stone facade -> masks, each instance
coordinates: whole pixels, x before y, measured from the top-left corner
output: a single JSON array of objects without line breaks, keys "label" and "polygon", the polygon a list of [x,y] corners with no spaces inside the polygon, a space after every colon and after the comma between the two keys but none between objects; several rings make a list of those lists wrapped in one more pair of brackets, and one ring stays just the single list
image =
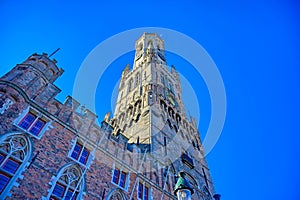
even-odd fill
[{"label": "stone facade", "polygon": [[156,34],[145,33],[136,41],[136,54],[133,68],[127,65],[122,73],[116,109],[113,116],[106,115],[100,126],[96,124],[97,116],[70,96],[62,103],[54,98],[61,90],[55,86],[54,82],[64,71],[57,67],[56,60],[51,60],[47,54],[33,54],[22,63],[17,65],[0,79],[0,199],[72,199],[126,199],[177,199],[172,192],[177,179],[176,174],[180,171],[184,171],[193,187],[195,192],[192,198],[198,200],[211,199],[215,192],[208,168],[203,153],[201,142],[195,120],[188,121],[181,97],[181,88],[178,74],[173,66],[169,71],[166,62],[163,40]]}]

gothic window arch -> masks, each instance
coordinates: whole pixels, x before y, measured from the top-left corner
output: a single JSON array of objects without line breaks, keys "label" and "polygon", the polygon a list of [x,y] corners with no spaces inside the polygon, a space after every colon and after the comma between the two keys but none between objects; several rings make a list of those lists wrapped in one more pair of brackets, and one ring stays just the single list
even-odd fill
[{"label": "gothic window arch", "polygon": [[131,105],[130,104],[126,112],[126,118],[127,120],[132,116],[133,112],[133,106]]},{"label": "gothic window arch", "polygon": [[122,190],[121,190],[117,188],[115,189],[114,189],[111,191],[110,192],[107,197],[106,200],[126,200],[125,196]]},{"label": "gothic window arch", "polygon": [[176,121],[179,126],[181,122],[181,118],[179,114],[177,112],[176,114]]},{"label": "gothic window arch", "polygon": [[164,75],[162,73],[160,76],[160,82],[164,85],[165,84]]},{"label": "gothic window arch", "polygon": [[136,101],[134,105],[135,107],[135,111],[139,113],[142,111],[140,111],[141,109],[142,102],[140,99]]},{"label": "gothic window arch", "polygon": [[168,112],[169,116],[173,118],[174,120],[174,110],[170,107],[168,107]]},{"label": "gothic window arch", "polygon": [[147,45],[147,54],[150,54],[153,50],[153,44],[152,40],[150,40]]},{"label": "gothic window arch", "polygon": [[133,100],[137,99],[138,94],[136,90],[133,94],[132,99]]},{"label": "gothic window arch", "polygon": [[140,83],[140,73],[137,73],[135,77],[135,83],[134,87],[137,87]]},{"label": "gothic window arch", "polygon": [[141,41],[137,46],[137,50],[140,51],[143,49],[143,43]]},{"label": "gothic window arch", "polygon": [[85,184],[85,180],[83,176],[81,168],[76,164],[68,164],[59,171],[56,177],[54,177],[50,191],[48,196],[47,199],[60,200],[67,200],[71,199],[73,200],[78,199],[82,199],[83,189]]},{"label": "gothic window arch", "polygon": [[174,87],[170,80],[169,81],[169,89],[174,95]]},{"label": "gothic window arch", "polygon": [[128,83],[128,92],[132,91],[133,87],[133,79],[131,78]]},{"label": "gothic window arch", "polygon": [[194,140],[192,140],[192,144],[195,149],[196,147],[196,145]]},{"label": "gothic window arch", "polygon": [[10,194],[9,193],[10,189],[14,186],[18,186],[19,185],[15,182],[21,173],[25,170],[25,166],[29,164],[28,161],[32,154],[32,150],[31,143],[28,137],[21,133],[11,133],[4,135],[0,138],[0,199],[3,199]]},{"label": "gothic window arch", "polygon": [[119,116],[118,118],[118,122],[121,123],[123,122],[125,114],[123,111]]}]

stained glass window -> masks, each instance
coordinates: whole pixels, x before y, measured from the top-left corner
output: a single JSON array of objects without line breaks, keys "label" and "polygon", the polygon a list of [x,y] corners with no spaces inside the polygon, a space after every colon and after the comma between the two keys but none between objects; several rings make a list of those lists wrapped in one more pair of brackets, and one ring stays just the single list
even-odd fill
[{"label": "stained glass window", "polygon": [[70,165],[63,169],[62,173],[59,173],[59,175],[58,179],[55,184],[50,196],[50,200],[70,200],[81,199],[79,198],[82,188],[83,190],[83,181],[82,172],[80,168],[76,165]]},{"label": "stained glass window", "polygon": [[28,140],[25,135],[17,134],[13,134],[15,135],[10,135],[3,139],[0,144],[0,198],[2,199],[1,195],[10,184],[9,185],[10,182],[15,180],[16,176],[21,168],[22,164],[27,160],[28,160],[29,150],[29,145]]}]

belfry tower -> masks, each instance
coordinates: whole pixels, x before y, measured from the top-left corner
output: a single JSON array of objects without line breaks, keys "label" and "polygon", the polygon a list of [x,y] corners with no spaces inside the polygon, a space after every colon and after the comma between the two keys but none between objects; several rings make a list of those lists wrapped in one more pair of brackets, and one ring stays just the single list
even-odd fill
[{"label": "belfry tower", "polygon": [[144,33],[135,43],[135,53],[134,64],[131,68],[128,63],[122,73],[114,115],[110,120],[107,116],[106,120],[115,127],[113,132],[116,136],[122,134],[128,138],[128,145],[138,146],[142,151],[150,154],[153,162],[159,161],[166,166],[166,172],[174,173],[174,171],[185,170],[194,170],[201,174],[196,182],[194,179],[198,176],[189,176],[191,182],[195,184],[200,181],[206,188],[201,191],[207,191],[207,196],[214,193],[213,187],[204,156],[204,151],[202,147],[199,132],[194,118],[188,119],[186,113],[182,98],[182,90],[178,73],[173,65],[169,68],[166,64],[166,58],[164,45],[164,41],[155,33]]}]

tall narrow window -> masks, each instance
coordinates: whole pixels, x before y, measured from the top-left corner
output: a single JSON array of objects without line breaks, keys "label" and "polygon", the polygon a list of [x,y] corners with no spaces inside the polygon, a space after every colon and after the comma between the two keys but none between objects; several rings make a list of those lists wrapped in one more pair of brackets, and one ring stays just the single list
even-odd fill
[{"label": "tall narrow window", "polygon": [[125,188],[126,178],[127,174],[125,172],[121,172],[121,174],[119,184],[121,187]]},{"label": "tall narrow window", "polygon": [[169,80],[169,89],[173,94],[174,96],[174,88],[172,82],[171,84]]},{"label": "tall narrow window", "polygon": [[28,161],[31,149],[30,144],[27,137],[21,134],[12,134],[4,137],[0,142],[0,199],[4,199],[17,177],[20,173],[22,169],[24,164]]},{"label": "tall narrow window", "polygon": [[119,184],[119,180],[120,172],[118,169],[114,169],[113,174],[113,180],[112,178],[113,183],[118,184]]},{"label": "tall narrow window", "polygon": [[160,80],[163,85],[164,83],[164,76],[162,75],[160,75]]},{"label": "tall narrow window", "polygon": [[140,200],[148,200],[149,198],[149,188],[140,182],[139,182],[137,190],[137,198]]},{"label": "tall narrow window", "polygon": [[167,140],[166,136],[162,137],[164,138],[164,148],[163,146],[164,150],[164,154],[167,155]]},{"label": "tall narrow window", "polygon": [[138,196],[137,194],[138,198],[138,199],[142,199],[143,193],[143,187],[142,183],[139,183],[137,193],[138,191]]},{"label": "tall narrow window", "polygon": [[127,189],[127,180],[129,175],[125,172],[120,170],[121,169],[115,168],[113,171],[112,182],[117,185],[124,189]]},{"label": "tall narrow window", "polygon": [[51,192],[49,196],[49,199],[54,200],[70,200],[81,199],[81,198],[83,187],[84,178],[82,176],[82,172],[79,166],[75,165],[68,165],[68,166],[64,168],[59,172],[56,180],[53,184]]},{"label": "tall narrow window", "polygon": [[74,159],[82,164],[86,165],[90,155],[90,151],[80,143],[77,141],[71,153],[70,157]]},{"label": "tall narrow window", "polygon": [[135,83],[134,87],[138,86],[140,83],[140,75],[138,72],[135,77]]},{"label": "tall narrow window", "polygon": [[132,91],[133,87],[133,79],[131,78],[128,83],[128,92]]}]

